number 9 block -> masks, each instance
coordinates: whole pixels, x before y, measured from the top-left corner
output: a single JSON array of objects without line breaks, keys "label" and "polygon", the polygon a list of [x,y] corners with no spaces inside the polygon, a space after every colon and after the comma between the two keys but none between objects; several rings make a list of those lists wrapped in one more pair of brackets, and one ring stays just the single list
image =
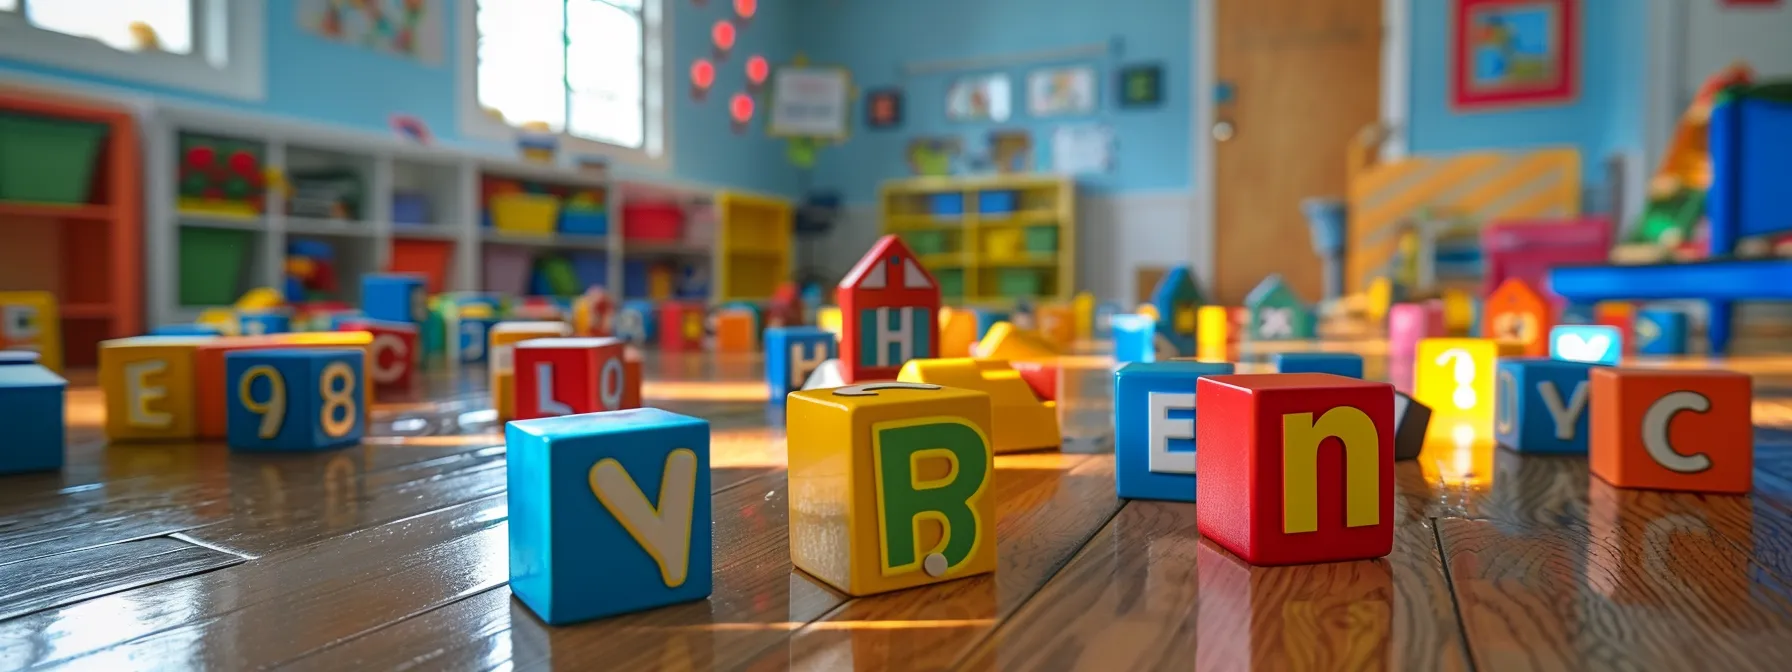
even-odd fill
[{"label": "number 9 block", "polygon": [[227,442],[231,449],[249,451],[312,451],[358,444],[363,436],[366,392],[363,387],[364,351],[340,349],[275,349],[232,352],[226,355]]}]

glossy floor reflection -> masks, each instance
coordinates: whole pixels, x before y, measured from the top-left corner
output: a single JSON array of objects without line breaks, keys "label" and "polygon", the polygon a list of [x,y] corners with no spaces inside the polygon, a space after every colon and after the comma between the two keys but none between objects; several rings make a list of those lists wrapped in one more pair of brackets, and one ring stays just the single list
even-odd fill
[{"label": "glossy floor reflection", "polygon": [[[1585,458],[1525,456],[1493,446],[1488,428],[1440,419],[1419,458],[1397,465],[1396,548],[1383,560],[1300,567],[1254,568],[1198,537],[1193,504],[1119,501],[1113,493],[1111,363],[1090,356],[1065,360],[1058,382],[1064,451],[1000,456],[996,463],[998,573],[909,591],[852,600],[790,567],[782,408],[766,403],[755,356],[650,357],[644,394],[652,405],[709,418],[713,425],[715,592],[711,599],[573,627],[548,628],[512,599],[506,585],[505,450],[478,371],[436,372],[412,393],[377,410],[374,435],[359,447],[314,455],[236,455],[220,444],[105,445],[99,438],[100,396],[79,376],[71,396],[71,462],[63,473],[0,478],[0,670],[29,668],[550,669],[784,670],[991,669],[1175,670],[1292,669],[1782,669],[1792,646],[1792,358],[1756,355],[1731,361],[1757,374],[1757,491],[1743,498],[1619,490],[1588,476]],[[1370,375],[1411,376],[1372,355]],[[1709,365],[1705,360],[1656,360],[1650,366]],[[1263,353],[1242,355],[1251,370]]]}]

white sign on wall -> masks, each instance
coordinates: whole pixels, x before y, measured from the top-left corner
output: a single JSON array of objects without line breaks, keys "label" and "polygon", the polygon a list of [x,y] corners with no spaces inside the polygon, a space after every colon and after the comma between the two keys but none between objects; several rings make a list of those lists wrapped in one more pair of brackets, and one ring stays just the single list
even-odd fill
[{"label": "white sign on wall", "polygon": [[790,137],[794,136],[836,138],[844,138],[847,134],[850,100],[850,80],[846,70],[838,68],[807,68],[785,67],[774,71],[771,86],[771,107],[768,132],[774,136]]}]

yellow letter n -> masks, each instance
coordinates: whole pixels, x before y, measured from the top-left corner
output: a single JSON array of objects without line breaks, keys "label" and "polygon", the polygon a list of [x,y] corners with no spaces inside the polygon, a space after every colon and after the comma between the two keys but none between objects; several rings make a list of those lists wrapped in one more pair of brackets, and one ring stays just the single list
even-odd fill
[{"label": "yellow letter n", "polygon": [[1290,534],[1318,531],[1318,452],[1327,439],[1335,437],[1341,441],[1345,450],[1346,527],[1372,526],[1379,523],[1379,437],[1373,422],[1361,409],[1350,406],[1340,406],[1328,410],[1314,423],[1312,413],[1286,414],[1283,418],[1283,484],[1284,532]]}]

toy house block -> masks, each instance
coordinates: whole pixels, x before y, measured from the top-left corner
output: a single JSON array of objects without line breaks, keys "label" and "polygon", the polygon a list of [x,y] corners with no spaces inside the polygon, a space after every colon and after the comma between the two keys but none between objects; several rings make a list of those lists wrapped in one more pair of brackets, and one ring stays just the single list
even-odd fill
[{"label": "toy house block", "polygon": [[667,301],[660,304],[658,316],[659,330],[659,344],[662,351],[669,352],[695,351],[702,348],[705,335],[705,315],[702,307],[694,303],[678,301]]},{"label": "toy house block", "polygon": [[1064,304],[1042,304],[1035,310],[1037,334],[1057,351],[1064,351],[1072,347],[1076,339],[1071,306]]},{"label": "toy house block", "polygon": [[1273,274],[1266,278],[1248,294],[1245,300],[1245,306],[1250,312],[1248,338],[1259,341],[1300,340],[1314,338],[1316,333],[1316,318],[1311,308],[1297,297],[1279,274]]},{"label": "toy house block", "polygon": [[1499,443],[1520,452],[1571,454],[1586,454],[1588,447],[1589,398],[1591,391],[1588,372],[1594,365],[1589,363],[1551,359],[1523,358],[1502,360],[1497,364],[1495,438]]},{"label": "toy house block", "polygon": [[1058,394],[1061,369],[1056,363],[1037,361],[1015,361],[1010,363],[1032,390],[1037,398],[1042,401],[1055,402]]},{"label": "toy house block", "polygon": [[575,336],[588,337],[610,337],[616,329],[616,319],[617,307],[614,301],[602,287],[593,286],[572,301],[572,311],[573,332]]},{"label": "toy house block", "polygon": [[1114,440],[1116,483],[1121,498],[1194,502],[1196,493],[1196,380],[1202,376],[1233,374],[1233,364],[1170,361],[1127,364],[1114,373]]},{"label": "toy house block", "polygon": [[1432,414],[1432,409],[1404,393],[1395,390],[1394,415],[1395,429],[1395,460],[1415,460],[1424,446]]},{"label": "toy house block", "polygon": [[1559,313],[1556,321],[1558,325],[1596,325],[1594,304],[1579,302],[1569,302],[1564,304]]},{"label": "toy house block", "polygon": [[971,309],[970,313],[974,316],[975,328],[975,338],[980,341],[997,323],[1006,322],[1012,323],[1012,316],[1011,312],[982,309]]},{"label": "toy house block", "polygon": [[993,489],[994,458],[989,396],[983,392],[917,383],[890,382],[792,393],[787,407],[790,557],[796,567],[850,596],[866,596],[996,571],[996,507]]},{"label": "toy house block", "polygon": [[811,390],[826,389],[844,386],[848,383],[844,379],[841,362],[837,359],[830,359],[823,362],[812,371],[802,386],[801,390]]},{"label": "toy house block", "polygon": [[830,333],[834,334],[837,340],[841,337],[844,326],[844,320],[841,310],[838,306],[822,306],[817,309],[815,322],[817,326]]},{"label": "toy house block", "polygon": [[788,393],[802,389],[809,376],[825,362],[837,358],[837,343],[834,336],[817,327],[792,326],[772,328],[766,331],[766,371],[770,402],[782,405]]},{"label": "toy house block", "polygon": [[640,347],[657,341],[657,312],[650,301],[632,300],[623,303],[616,316],[615,335],[630,344]]},{"label": "toy house block", "polygon": [[225,355],[227,443],[235,451],[311,451],[358,444],[365,431],[364,351],[353,349],[304,348],[235,351]]},{"label": "toy house block", "polygon": [[933,385],[984,392],[989,398],[992,432],[989,436],[992,450],[997,454],[1059,448],[1062,442],[1054,403],[1040,400],[1020,375],[1007,361],[985,359],[952,358],[911,360],[899,372],[898,381]]},{"label": "toy house block", "polygon": [[1551,328],[1549,335],[1549,357],[1557,360],[1609,366],[1618,365],[1624,348],[1622,333],[1613,327],[1602,326],[1561,325]]},{"label": "toy house block", "polygon": [[113,441],[190,439],[196,435],[194,353],[197,348],[210,342],[208,338],[144,336],[106,341],[100,344],[98,382],[105,395],[107,437]]},{"label": "toy house block", "polygon": [[365,332],[373,338],[369,346],[367,365],[375,389],[396,390],[408,389],[414,381],[414,374],[420,364],[419,326],[415,323],[395,322],[358,317],[339,322],[338,329],[349,332]]},{"label": "toy house block", "polygon": [[258,336],[288,333],[294,331],[290,313],[283,310],[268,310],[266,311],[246,311],[238,313],[239,325],[236,333],[246,336]]},{"label": "toy house block", "polygon": [[522,341],[514,344],[514,417],[522,420],[624,409],[629,385],[624,342],[619,339],[603,337],[579,338],[539,338]]},{"label": "toy house block", "polygon": [[715,351],[726,353],[749,353],[757,350],[757,340],[755,326],[757,321],[752,313],[736,309],[725,309],[715,314]]},{"label": "toy house block", "polygon": [[1287,565],[1378,558],[1390,553],[1393,541],[1394,394],[1391,385],[1325,374],[1264,374],[1201,377],[1196,384],[1196,404],[1203,411],[1196,420],[1197,524],[1200,534],[1253,565]]},{"label": "toy house block", "polygon": [[1638,313],[1635,322],[1636,353],[1648,355],[1683,355],[1687,353],[1687,344],[1688,318],[1683,312],[1669,310],[1646,310]]},{"label": "toy house block", "polygon": [[1036,331],[1020,327],[1008,322],[999,322],[992,326],[974,348],[972,356],[979,358],[1007,360],[1038,360],[1055,358],[1060,354],[1059,350]]},{"label": "toy house block", "polygon": [[711,594],[713,568],[710,447],[710,426],[705,420],[650,408],[517,421],[507,425],[510,586],[517,598],[551,626],[568,624],[707,598]]},{"label": "toy house block", "polygon": [[940,292],[937,282],[896,235],[887,235],[880,239],[839,284],[837,293],[844,320],[839,351],[846,382],[894,379],[903,364],[912,359],[938,358]]},{"label": "toy house block", "polygon": [[4,426],[6,440],[0,443],[0,475],[58,470],[64,465],[65,443],[65,401],[66,381],[54,372],[39,364],[37,353],[7,352],[5,357],[0,357],[0,426]]},{"label": "toy house block", "polygon": [[1272,354],[1271,361],[1277,373],[1327,373],[1350,378],[1363,378],[1364,365],[1362,356],[1354,353],[1312,352],[1293,352]]},{"label": "toy house block", "polygon": [[978,344],[976,318],[972,312],[962,309],[942,308],[940,315],[940,357],[959,357],[972,356],[972,349]]},{"label": "toy house block", "polygon": [[61,323],[56,298],[48,291],[5,291],[0,293],[0,350],[27,350],[39,353],[38,363],[54,372],[62,372],[64,359],[62,350]]},{"label": "toy house block", "polygon": [[1551,321],[1552,310],[1541,294],[1524,281],[1517,278],[1507,278],[1487,297],[1482,310],[1482,337],[1512,341],[1519,344],[1521,354],[1528,357],[1548,357],[1550,344],[1546,336],[1553,325]]},{"label": "toy house block", "polygon": [[492,399],[500,422],[515,418],[515,382],[514,345],[523,341],[540,338],[565,338],[571,335],[571,326],[563,322],[537,321],[533,322],[499,322],[491,328],[487,348],[490,354],[489,376]]},{"label": "toy house block", "polygon": [[1085,341],[1095,338],[1094,318],[1096,302],[1091,293],[1086,291],[1075,294],[1071,304],[1071,311],[1074,340]]},{"label": "toy house block", "polygon": [[399,322],[422,323],[427,319],[428,305],[426,279],[420,275],[400,274],[367,274],[362,277],[362,313],[372,319]]},{"label": "toy house block", "polygon": [[1484,424],[1491,424],[1495,411],[1496,362],[1501,357],[1512,357],[1521,354],[1515,342],[1470,338],[1434,338],[1419,341],[1414,366],[1414,398],[1432,409],[1437,415]]},{"label": "toy house block", "polygon": [[1388,342],[1389,356],[1393,358],[1409,358],[1415,353],[1418,342],[1428,338],[1440,338],[1448,336],[1441,302],[1395,304],[1388,311]]},{"label": "toy house block", "polygon": [[1147,316],[1129,314],[1113,316],[1110,321],[1114,343],[1114,357],[1117,363],[1140,362],[1152,362],[1158,360],[1155,320]]},{"label": "toy house block", "polygon": [[1641,370],[1592,367],[1591,374],[1591,398],[1589,459],[1591,472],[1617,487],[1719,493],[1747,493],[1752,487],[1754,441],[1751,420],[1752,382],[1747,374],[1718,370]]},{"label": "toy house block", "polygon": [[1156,328],[1175,350],[1177,356],[1192,356],[1196,353],[1197,313],[1203,300],[1188,266],[1179,265],[1170,269],[1161,277],[1151,293],[1149,302],[1158,316]]}]

